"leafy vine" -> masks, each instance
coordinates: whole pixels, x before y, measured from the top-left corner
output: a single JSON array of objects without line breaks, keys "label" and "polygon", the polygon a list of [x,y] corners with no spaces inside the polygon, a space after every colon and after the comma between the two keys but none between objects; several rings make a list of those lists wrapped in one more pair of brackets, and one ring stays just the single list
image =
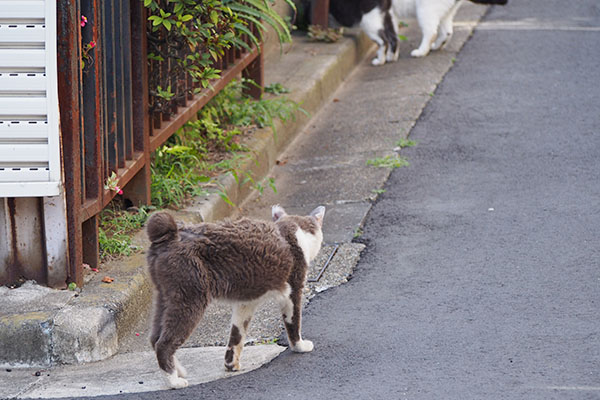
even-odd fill
[{"label": "leafy vine", "polygon": [[[187,98],[210,86],[211,81],[220,77],[220,61],[229,49],[251,50],[254,45],[258,48],[267,25],[272,27],[281,42],[291,41],[290,30],[286,21],[275,12],[272,7],[273,0],[143,0],[145,7],[149,10],[148,25],[148,56],[150,64],[150,111],[171,114],[175,106],[181,104]],[[283,0],[294,9],[293,0]]]}]

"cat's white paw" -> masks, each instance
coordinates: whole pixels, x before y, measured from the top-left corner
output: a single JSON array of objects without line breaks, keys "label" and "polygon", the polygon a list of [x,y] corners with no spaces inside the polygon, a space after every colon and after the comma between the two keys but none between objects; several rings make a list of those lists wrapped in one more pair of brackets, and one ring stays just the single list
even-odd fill
[{"label": "cat's white paw", "polygon": [[399,51],[398,51],[394,53],[391,52],[387,54],[386,55],[386,61],[389,62],[396,62],[399,58]]},{"label": "cat's white paw", "polygon": [[184,388],[188,386],[188,381],[185,379],[178,376],[178,374],[177,370],[174,370],[173,373],[165,375],[167,385],[169,388],[176,389]]},{"label": "cat's white paw", "polygon": [[441,41],[441,42],[436,41],[431,47],[431,50],[439,50],[445,43],[445,41]]},{"label": "cat's white paw", "polygon": [[300,340],[290,347],[293,352],[301,353],[310,352],[313,350],[314,346],[312,341],[306,340]]},{"label": "cat's white paw", "polygon": [[188,374],[186,369],[181,364],[177,358],[175,356],[174,359],[174,365],[177,372],[178,377],[183,378],[187,378]]},{"label": "cat's white paw", "polygon": [[377,57],[376,57],[372,59],[371,64],[374,66],[380,66],[385,64],[385,59],[380,59]]},{"label": "cat's white paw", "polygon": [[426,56],[429,52],[430,51],[424,51],[420,49],[415,49],[411,51],[411,56],[414,57],[422,57]]}]

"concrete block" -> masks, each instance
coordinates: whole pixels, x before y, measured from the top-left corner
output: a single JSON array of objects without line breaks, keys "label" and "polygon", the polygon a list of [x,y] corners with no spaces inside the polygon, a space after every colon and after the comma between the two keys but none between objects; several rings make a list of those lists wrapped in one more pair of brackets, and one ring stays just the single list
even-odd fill
[{"label": "concrete block", "polygon": [[66,307],[57,313],[54,321],[53,338],[54,342],[53,351],[54,358],[57,363],[68,364],[96,361],[104,359],[116,353],[118,349],[118,341],[117,328],[114,316],[106,309],[102,307],[80,309],[75,307]]},{"label": "concrete block", "polygon": [[0,365],[8,367],[16,367],[30,365],[35,365],[46,366],[52,363],[53,356],[52,352],[53,342],[51,333],[53,328],[53,312],[29,312],[27,313],[6,315],[0,317]]}]

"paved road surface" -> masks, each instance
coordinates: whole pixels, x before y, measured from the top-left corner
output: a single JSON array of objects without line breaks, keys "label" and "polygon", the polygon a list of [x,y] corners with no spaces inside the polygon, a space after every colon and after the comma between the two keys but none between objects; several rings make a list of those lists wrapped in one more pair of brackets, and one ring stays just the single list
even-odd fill
[{"label": "paved road surface", "polygon": [[[383,195],[368,217],[362,239],[368,246],[351,282],[315,298],[305,313],[304,333],[315,342],[315,352],[304,356],[286,352],[268,366],[248,374],[183,390],[127,396],[122,398],[297,399],[600,399],[600,5],[599,1],[513,0],[507,7],[493,9],[465,47],[410,134],[419,145],[403,152],[412,164],[393,173]],[[345,96],[360,96],[379,92],[380,96],[368,96],[374,125],[395,111],[377,102],[395,95],[386,91],[386,83],[403,72],[386,65],[375,79],[371,68],[358,71]]]}]

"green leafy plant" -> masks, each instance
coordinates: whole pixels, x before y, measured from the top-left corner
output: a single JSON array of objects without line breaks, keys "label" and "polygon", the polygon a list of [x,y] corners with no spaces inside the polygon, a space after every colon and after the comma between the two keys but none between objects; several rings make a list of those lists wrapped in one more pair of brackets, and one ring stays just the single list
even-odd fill
[{"label": "green leafy plant", "polygon": [[274,180],[257,181],[240,167],[251,158],[242,139],[257,128],[268,126],[274,129],[276,120],[286,121],[295,118],[296,112],[303,111],[298,104],[284,97],[255,99],[246,94],[248,88],[256,83],[246,80],[235,80],[228,85],[204,107],[198,112],[197,119],[189,122],[154,153],[152,165],[152,204],[158,207],[181,207],[189,197],[206,194],[210,189],[215,190],[231,207],[236,205],[228,198],[224,188],[218,186],[216,179],[220,174],[231,174],[238,183],[248,183],[261,193],[268,187],[276,191]]},{"label": "green leafy plant", "polygon": [[279,83],[274,83],[267,85],[264,88],[264,92],[276,95],[285,94],[290,92],[290,90],[286,88],[282,85]]},{"label": "green leafy plant", "polygon": [[381,168],[388,168],[393,169],[408,166],[409,162],[405,159],[397,155],[393,156],[387,155],[389,156],[374,158],[376,159],[371,159],[367,161],[367,165],[376,167]]},{"label": "green leafy plant", "polygon": [[[174,105],[184,100],[191,94],[199,93],[202,89],[210,87],[211,81],[220,77],[219,60],[225,55],[225,51],[233,47],[248,50],[254,46],[259,49],[267,25],[272,27],[281,43],[292,41],[288,22],[273,10],[273,0],[205,0],[201,1],[183,0],[142,0],[149,12],[148,21],[148,56],[151,72],[149,85],[151,97],[150,102],[150,111],[169,114],[175,109]],[[295,6],[292,0],[285,0],[294,10]],[[161,69],[169,73],[158,73]],[[189,84],[190,79],[194,84]]]},{"label": "green leafy plant", "polygon": [[353,234],[353,238],[356,239],[360,237],[364,234],[363,229],[361,227],[357,227],[354,232]]},{"label": "green leafy plant", "polygon": [[129,255],[136,250],[132,245],[131,238],[131,233],[141,228],[148,218],[150,209],[149,207],[134,208],[130,211],[123,210],[114,203],[112,203],[100,213],[99,234],[100,260],[105,261],[112,257],[124,255]]},{"label": "green leafy plant", "polygon": [[396,146],[402,148],[406,148],[415,146],[417,143],[416,141],[403,138],[396,142]]}]

